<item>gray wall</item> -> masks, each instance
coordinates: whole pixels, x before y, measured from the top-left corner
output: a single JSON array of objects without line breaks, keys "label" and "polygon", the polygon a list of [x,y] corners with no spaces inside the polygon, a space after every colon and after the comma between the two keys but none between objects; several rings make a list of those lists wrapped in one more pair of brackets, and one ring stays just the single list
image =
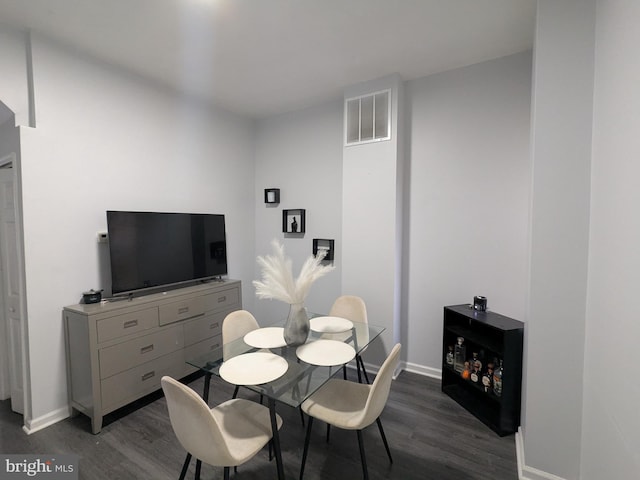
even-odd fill
[{"label": "gray wall", "polygon": [[[271,241],[275,238],[284,244],[286,253],[292,258],[294,276],[298,275],[303,262],[312,252],[312,242],[313,238],[334,239],[336,248],[335,270],[320,279],[312,286],[305,305],[310,311],[327,312],[335,298],[341,294],[341,277],[343,254],[341,241],[342,195],[341,155],[342,151],[342,102],[338,100],[312,108],[269,118],[256,122],[256,156],[254,196],[255,206],[255,246],[256,256],[271,253]],[[251,285],[251,297],[257,318],[262,322],[271,322],[285,318],[289,308],[278,300],[255,300],[255,291]],[[306,209],[306,233],[302,236],[285,236],[282,230],[282,209]],[[279,205],[267,206],[264,202],[264,188],[280,188],[281,201]],[[260,271],[254,257],[254,278],[260,278]]]},{"label": "gray wall", "polygon": [[206,108],[113,68],[73,54],[45,39],[33,38],[36,128],[23,130],[21,147],[29,349],[32,413],[25,418],[29,427],[35,429],[65,415],[67,411],[65,362],[61,312],[62,305],[76,303],[87,288],[106,288],[102,246],[96,242],[96,233],[106,230],[105,210],[116,209],[225,213],[227,220],[230,276],[241,279],[246,288],[254,273],[253,259],[254,237],[253,147],[254,133],[252,123],[246,119]]},{"label": "gray wall", "polygon": [[0,58],[3,69],[0,78],[0,91],[3,95],[0,99],[15,115],[15,121],[17,125],[29,125],[29,97],[27,80],[28,76],[28,69],[27,58],[28,46],[26,34],[22,32],[0,25]]},{"label": "gray wall", "polygon": [[523,53],[407,82],[407,139],[409,196],[407,230],[408,295],[406,327],[403,331],[409,369],[435,375],[441,372],[442,306],[472,302],[474,294],[487,296],[489,309],[522,320],[526,304],[528,225],[528,210],[530,190],[529,134],[530,124],[531,53]]},{"label": "gray wall", "polygon": [[378,340],[372,345],[363,356],[364,361],[378,366],[382,363],[396,342],[400,341],[400,327],[402,280],[402,233],[403,169],[404,159],[399,152],[399,145],[403,144],[404,134],[397,123],[403,112],[402,102],[404,85],[398,75],[392,75],[348,87],[344,95],[346,99],[390,89],[390,140],[345,146],[342,156],[343,194],[343,229],[344,263],[342,278],[344,293],[362,297],[367,305],[368,322],[386,328]]},{"label": "gray wall", "polygon": [[589,251],[589,279],[587,301],[581,465],[581,480],[613,479],[634,480],[640,476],[640,416],[638,410],[640,388],[627,367],[637,364],[640,329],[636,307],[640,282],[640,227],[638,178],[640,173],[640,91],[637,86],[640,75],[640,58],[636,52],[640,43],[640,3],[635,0],[616,1],[598,1],[596,27],[593,156],[591,172],[591,205]]},{"label": "gray wall", "polygon": [[532,135],[532,186],[530,276],[526,366],[525,409],[522,421],[526,464],[536,469],[552,473],[566,479],[578,479],[580,472],[582,409],[587,275],[593,83],[593,56],[595,11],[593,1],[572,0],[560,1],[539,1],[534,61]]}]

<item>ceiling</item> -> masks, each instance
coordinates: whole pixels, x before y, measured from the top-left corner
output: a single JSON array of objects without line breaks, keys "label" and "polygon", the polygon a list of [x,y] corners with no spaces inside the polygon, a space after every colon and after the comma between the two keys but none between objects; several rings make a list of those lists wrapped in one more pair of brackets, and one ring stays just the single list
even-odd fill
[{"label": "ceiling", "polygon": [[342,96],[344,87],[395,73],[408,80],[530,49],[532,45],[536,5],[536,0],[28,0],[0,0],[0,23],[23,29],[68,45],[207,102],[240,114],[258,118],[299,109]]}]

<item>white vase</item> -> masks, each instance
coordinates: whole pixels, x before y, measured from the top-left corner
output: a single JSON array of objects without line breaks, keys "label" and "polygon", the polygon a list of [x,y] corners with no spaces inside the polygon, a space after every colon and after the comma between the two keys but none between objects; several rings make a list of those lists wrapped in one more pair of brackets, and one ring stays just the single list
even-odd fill
[{"label": "white vase", "polygon": [[306,341],[309,333],[310,327],[309,319],[307,311],[303,303],[297,303],[295,304],[290,304],[290,309],[284,328],[284,337],[285,341],[288,346],[298,346],[304,344]]}]

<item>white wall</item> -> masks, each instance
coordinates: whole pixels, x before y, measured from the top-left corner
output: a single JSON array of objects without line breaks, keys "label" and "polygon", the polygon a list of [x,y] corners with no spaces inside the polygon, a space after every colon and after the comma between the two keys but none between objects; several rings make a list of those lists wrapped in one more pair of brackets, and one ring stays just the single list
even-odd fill
[{"label": "white wall", "polygon": [[533,160],[529,308],[527,315],[525,408],[522,422],[526,468],[551,473],[569,480],[580,478],[580,460],[583,392],[585,323],[588,247],[593,81],[593,57],[595,10],[593,1],[575,0],[539,0],[534,53],[532,139],[532,156]]},{"label": "white wall", "polygon": [[0,25],[0,61],[2,65],[2,75],[0,75],[0,99],[15,115],[16,125],[29,125],[29,110],[27,60],[27,46],[25,33]]},{"label": "white wall", "polygon": [[589,277],[584,375],[584,399],[581,466],[582,480],[599,480],[605,478],[620,480],[636,480],[640,475],[640,416],[637,411],[640,398],[640,383],[635,379],[640,333],[640,324],[636,310],[640,280],[640,227],[638,178],[640,174],[640,91],[637,84],[640,74],[640,58],[637,53],[640,42],[640,3],[635,0],[597,1],[594,113]]},{"label": "white wall", "polygon": [[407,85],[407,143],[409,176],[408,239],[408,310],[402,334],[410,369],[438,375],[441,367],[443,306],[472,302],[474,294],[487,296],[489,309],[522,320],[525,313],[528,240],[528,211],[530,188],[529,136],[530,120],[531,53],[527,52],[411,81]]},{"label": "white wall", "polygon": [[[15,120],[13,114],[5,114],[9,117],[4,123],[0,124],[0,158],[12,153],[19,155],[19,135],[18,130],[15,126]],[[0,110],[6,111],[4,106],[0,105]]]},{"label": "white wall", "polygon": [[102,253],[96,241],[96,233],[106,230],[105,210],[116,209],[225,213],[227,222],[229,276],[244,281],[243,296],[248,295],[248,284],[254,275],[252,257],[254,247],[253,128],[251,123],[238,117],[199,106],[132,76],[68,52],[45,39],[35,38],[33,42],[34,76],[37,128],[26,130],[22,137],[22,172],[29,346],[31,371],[32,419],[27,421],[33,429],[67,408],[66,379],[61,309],[64,305],[78,302],[84,289],[110,287],[101,283]]},{"label": "white wall", "polygon": [[[335,239],[336,257],[334,262],[335,270],[318,280],[311,289],[306,305],[310,311],[327,312],[336,297],[341,294],[341,275],[343,256],[341,240],[342,188],[342,101],[336,100],[310,109],[269,118],[259,121],[256,128],[255,221],[255,254],[263,255],[271,252],[271,240],[275,238],[282,242],[288,255],[292,257],[294,275],[298,275],[302,263],[312,252],[312,239]],[[306,212],[306,232],[302,238],[298,236],[285,236],[282,230],[282,209],[304,208]],[[287,317],[288,307],[279,301],[254,299],[255,315],[259,321],[272,323]],[[281,204],[273,206],[264,204],[264,188],[280,188]],[[260,278],[260,271],[254,257],[255,279]],[[256,297],[252,286],[250,296]]]},{"label": "white wall", "polygon": [[342,284],[344,293],[362,297],[367,305],[368,322],[385,328],[380,340],[368,347],[364,360],[378,365],[382,363],[395,343],[400,341],[401,288],[402,276],[402,240],[403,162],[401,144],[404,138],[398,127],[398,119],[405,107],[399,103],[403,98],[404,84],[397,74],[347,87],[344,94],[345,99],[390,89],[390,140],[345,146],[343,150],[342,172],[343,178],[343,214],[342,223],[344,255],[343,259]]}]

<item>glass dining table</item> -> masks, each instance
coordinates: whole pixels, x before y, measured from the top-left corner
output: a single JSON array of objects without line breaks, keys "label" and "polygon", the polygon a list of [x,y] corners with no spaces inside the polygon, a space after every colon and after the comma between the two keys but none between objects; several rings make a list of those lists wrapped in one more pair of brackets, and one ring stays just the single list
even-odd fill
[{"label": "glass dining table", "polygon": [[[273,435],[273,445],[276,462],[278,479],[283,480],[284,474],[279,435],[276,420],[276,402],[297,408],[311,395],[341,370],[344,365],[357,356],[372,342],[381,335],[385,328],[367,323],[352,322],[337,318],[311,314],[311,330],[305,344],[299,347],[287,346],[273,339],[278,338],[278,326],[266,327],[197,357],[186,359],[187,363],[205,373],[203,399],[208,402],[211,377],[215,375],[232,384],[239,385],[267,398]],[[337,328],[333,319],[347,322],[349,328]],[[182,470],[186,472],[190,459],[189,455]],[[257,364],[250,365],[254,357]],[[259,365],[268,366],[264,371]]]}]

